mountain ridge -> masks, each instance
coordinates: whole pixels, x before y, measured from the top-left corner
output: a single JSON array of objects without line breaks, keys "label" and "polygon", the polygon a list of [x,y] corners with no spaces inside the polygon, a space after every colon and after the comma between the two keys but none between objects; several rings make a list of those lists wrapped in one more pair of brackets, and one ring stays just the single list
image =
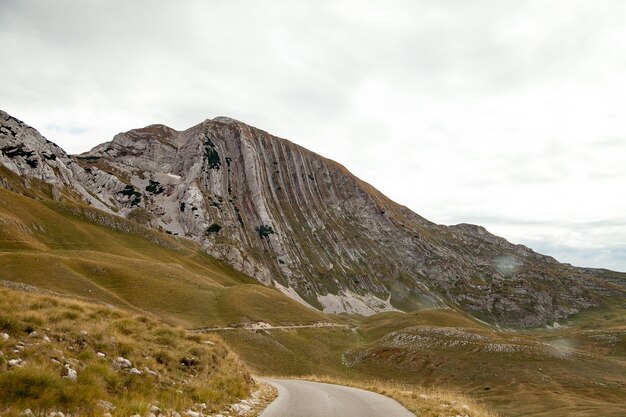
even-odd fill
[{"label": "mountain ridge", "polygon": [[[0,162],[21,175],[36,177],[60,187],[69,187],[88,204],[170,234],[187,237],[201,244],[204,250],[267,285],[276,287],[296,299],[324,311],[369,314],[379,311],[410,310],[426,306],[446,306],[460,308],[480,318],[501,325],[539,326],[567,317],[582,309],[599,305],[606,294],[624,294],[623,275],[586,268],[576,268],[496,236],[480,226],[465,224],[450,226],[437,225],[393,201],[367,183],[352,175],[344,166],[283,139],[230,118],[216,117],[181,131],[157,124],[124,132],[80,155],[70,156],[50,143],[33,129],[2,112],[0,119]],[[14,152],[23,144],[23,154]]]}]

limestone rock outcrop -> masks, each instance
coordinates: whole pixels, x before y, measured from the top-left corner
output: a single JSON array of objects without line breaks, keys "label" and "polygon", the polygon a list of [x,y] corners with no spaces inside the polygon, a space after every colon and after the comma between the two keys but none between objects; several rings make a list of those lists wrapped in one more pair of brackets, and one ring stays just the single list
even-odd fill
[{"label": "limestone rock outcrop", "polygon": [[368,314],[395,309],[408,310],[426,306],[448,306],[462,309],[481,319],[500,324],[530,326],[552,322],[599,303],[606,295],[624,294],[624,275],[607,271],[576,268],[493,235],[480,226],[464,224],[452,226],[437,225],[389,199],[368,184],[353,176],[346,168],[290,142],[240,122],[223,117],[207,120],[182,132],[159,124],[125,132],[81,155],[69,156],[37,132],[3,112],[0,116],[0,163],[17,173],[74,189],[86,203],[168,233],[195,240],[208,252],[267,285],[274,286],[297,300],[326,311]]}]

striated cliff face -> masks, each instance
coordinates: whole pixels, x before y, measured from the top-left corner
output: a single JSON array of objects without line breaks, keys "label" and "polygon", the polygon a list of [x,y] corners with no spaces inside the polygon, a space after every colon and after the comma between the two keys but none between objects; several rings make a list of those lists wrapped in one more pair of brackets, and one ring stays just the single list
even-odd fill
[{"label": "striated cliff face", "polygon": [[449,227],[433,224],[405,207],[396,204],[338,164],[283,139],[229,118],[215,118],[180,132],[159,124],[118,134],[110,141],[72,158],[33,129],[2,112],[0,116],[0,162],[12,171],[70,188],[87,203],[169,233],[199,241],[208,252],[267,285],[274,285],[294,298],[328,312],[353,312],[365,314],[394,309],[410,310],[424,306],[455,306],[486,320],[502,324],[539,325],[552,322],[599,303],[604,296],[624,294],[623,276],[605,271],[575,268],[493,235],[480,226],[463,224]]}]

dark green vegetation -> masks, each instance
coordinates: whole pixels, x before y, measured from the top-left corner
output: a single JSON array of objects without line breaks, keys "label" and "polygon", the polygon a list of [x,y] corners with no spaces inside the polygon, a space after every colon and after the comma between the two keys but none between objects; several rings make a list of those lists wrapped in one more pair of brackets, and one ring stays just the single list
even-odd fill
[{"label": "dark green vegetation", "polygon": [[130,197],[131,206],[137,206],[141,201],[142,195],[136,190],[134,186],[130,185],[127,185],[123,190],[119,192],[119,194]]},{"label": "dark green vegetation", "polygon": [[[295,302],[275,289],[267,288],[209,256],[194,243],[145,228],[135,222],[108,215],[81,204],[65,190],[60,201],[53,201],[50,186],[31,179],[26,186],[23,180],[0,167],[4,182],[14,191],[0,190],[0,279],[27,284],[84,299],[97,300],[186,327],[235,326],[260,322],[281,325],[327,322],[343,324],[350,327],[215,330],[255,373],[304,377],[312,374],[357,381],[381,379],[457,391],[480,400],[506,416],[623,416],[626,399],[626,323],[623,300],[607,300],[603,307],[573,316],[568,327],[517,331],[498,330],[454,309],[422,309],[411,313],[389,312],[366,318],[326,315]],[[24,372],[3,376],[2,386],[20,387],[20,379],[35,391],[47,386],[47,392],[56,392],[65,383],[52,371],[29,373],[26,366]],[[33,312],[33,319],[0,313],[0,328],[14,335],[27,329],[39,331],[46,321]],[[70,324],[89,320],[89,313],[64,308],[63,325],[72,341],[78,329]],[[163,355],[157,351],[148,354],[158,363],[144,366],[177,366],[183,358],[176,354]],[[175,332],[157,336],[164,343],[196,343]],[[40,394],[16,388],[11,401]],[[145,352],[134,349],[138,362]],[[122,333],[119,338],[139,337]],[[5,306],[2,312],[18,309]],[[81,398],[82,393],[72,393],[72,397]],[[99,341],[89,338],[91,345]]]},{"label": "dark green vegetation", "polygon": [[219,170],[221,166],[221,161],[216,147],[209,137],[206,135],[204,143],[204,155],[208,169],[212,169]]},{"label": "dark green vegetation", "polygon": [[265,225],[261,225],[255,228],[255,229],[258,233],[260,238],[265,238],[270,237],[268,236],[275,233],[275,232],[271,226]]},{"label": "dark green vegetation", "polygon": [[157,195],[165,191],[164,187],[157,181],[151,179],[149,180],[149,184],[150,185],[146,186],[146,191],[147,191],[153,194]]},{"label": "dark green vegetation", "polygon": [[222,228],[219,224],[213,223],[207,228],[206,233],[207,235],[214,234],[218,234],[219,232]]}]

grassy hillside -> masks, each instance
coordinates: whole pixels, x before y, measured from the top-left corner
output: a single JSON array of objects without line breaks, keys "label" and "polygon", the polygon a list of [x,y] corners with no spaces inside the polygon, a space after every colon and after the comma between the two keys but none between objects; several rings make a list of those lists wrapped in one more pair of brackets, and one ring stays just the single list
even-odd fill
[{"label": "grassy hillside", "polygon": [[46,198],[34,199],[0,188],[0,277],[5,280],[30,284],[42,288],[105,302],[154,314],[178,324],[190,327],[225,325],[262,321],[274,324],[303,323],[329,320],[325,315],[301,305],[276,290],[267,288],[206,254],[195,243],[149,230],[135,223],[85,207],[57,202]]},{"label": "grassy hillside", "polygon": [[40,295],[0,288],[0,412],[4,416],[18,416],[25,408],[37,415],[52,412],[72,413],[87,416],[100,416],[107,411],[114,416],[148,415],[151,406],[157,406],[164,411],[196,409],[204,402],[208,411],[219,411],[242,398],[248,397],[255,384],[245,368],[219,338],[193,335],[188,335],[184,329],[170,326],[145,316],[134,315],[119,309],[46,295]]},{"label": "grassy hillside", "polygon": [[[399,396],[412,397],[405,392],[425,393],[425,386],[446,394],[453,390],[482,401],[505,416],[623,416],[626,412],[626,316],[623,300],[609,300],[605,306],[573,316],[568,327],[546,330],[504,331],[495,329],[463,313],[450,309],[424,309],[412,313],[388,312],[365,318],[327,315],[300,305],[276,290],[265,287],[206,254],[193,242],[154,231],[133,222],[86,207],[67,193],[55,201],[49,185],[31,179],[26,181],[0,168],[3,180],[13,191],[0,188],[0,279],[14,283],[27,283],[43,289],[125,308],[143,316],[152,324],[157,319],[189,328],[231,326],[260,322],[280,325],[331,322],[347,324],[351,327],[282,329],[232,330],[217,332],[253,372],[264,375],[335,378],[355,385],[371,380],[399,383],[405,388],[389,388]],[[71,324],[85,318],[70,311],[62,319],[58,334],[77,331]],[[34,312],[34,323],[45,328],[46,319]],[[178,333],[184,343],[194,343],[183,333]],[[14,309],[13,305],[0,310],[1,315]],[[114,311],[99,305],[101,311]]]},{"label": "grassy hillside", "polygon": [[428,309],[410,313],[388,312],[361,319],[345,320],[353,325],[352,329],[239,330],[218,332],[238,354],[257,373],[337,382],[364,387],[375,386],[407,404],[422,415],[446,415],[444,408],[470,403],[478,404],[469,415],[488,413],[487,408],[504,416],[623,416],[626,411],[626,356],[624,350],[625,333],[623,307],[616,301],[613,305],[578,316],[569,327],[518,332],[494,329],[454,310]]},{"label": "grassy hillside", "polygon": [[[365,319],[359,329],[364,338],[364,343],[345,353],[343,362],[361,379],[390,377],[404,383],[458,390],[480,400],[505,416],[622,416],[626,411],[626,357],[624,353],[625,327],[619,324],[618,317],[625,318],[623,306],[614,303],[612,309],[608,307],[581,315],[568,327],[520,332],[496,330],[469,319],[451,310],[426,310],[410,314],[385,313]],[[585,328],[593,323],[594,329]]]}]

